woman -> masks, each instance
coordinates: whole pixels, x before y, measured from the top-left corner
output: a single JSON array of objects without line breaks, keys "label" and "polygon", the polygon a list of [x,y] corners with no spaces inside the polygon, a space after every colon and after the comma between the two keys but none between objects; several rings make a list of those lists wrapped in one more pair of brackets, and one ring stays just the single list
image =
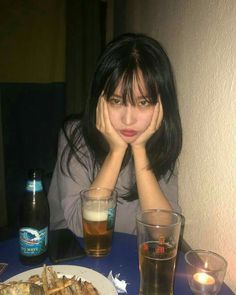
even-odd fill
[{"label": "woman", "polygon": [[71,120],[66,122],[60,137],[58,157],[48,196],[51,215],[51,229],[63,228],[68,227],[78,236],[82,236],[81,213],[79,192],[90,187],[105,187],[118,190],[118,198],[115,231],[135,233],[135,216],[138,209],[160,208],[180,210],[177,201],[177,192],[176,177],[173,173],[182,145],[182,133],[177,98],[171,66],[165,51],[157,41],[147,36],[140,34],[124,34],[108,44],[98,62],[92,83],[90,96],[87,102],[85,113],[81,120]]}]

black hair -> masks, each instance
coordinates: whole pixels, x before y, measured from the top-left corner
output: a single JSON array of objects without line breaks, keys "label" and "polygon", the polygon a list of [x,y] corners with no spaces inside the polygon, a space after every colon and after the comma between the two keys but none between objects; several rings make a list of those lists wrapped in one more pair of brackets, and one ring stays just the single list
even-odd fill
[{"label": "black hair", "polygon": [[[175,85],[172,68],[168,56],[160,43],[151,37],[141,34],[128,33],[120,36],[115,39],[108,44],[99,59],[97,65],[93,78],[89,97],[86,104],[85,112],[81,120],[74,123],[68,132],[68,124],[64,127],[68,143],[69,153],[63,153],[62,156],[68,155],[67,160],[67,165],[68,171],[71,158],[74,156],[81,164],[85,165],[83,159],[84,155],[80,154],[80,147],[83,138],[93,157],[94,161],[94,165],[102,165],[103,162],[109,150],[109,147],[101,133],[96,129],[96,108],[101,92],[107,101],[113,94],[119,83],[122,82],[122,96],[125,102],[128,100],[132,103],[133,99],[133,85],[134,77],[138,77],[138,72],[141,72],[147,94],[150,99],[152,104],[156,104],[160,96],[163,109],[163,119],[159,128],[148,141],[146,145],[146,149],[150,164],[150,168],[158,179],[172,174],[182,146],[182,131]],[[129,147],[123,161],[122,168],[126,165],[131,156],[131,152]]]}]

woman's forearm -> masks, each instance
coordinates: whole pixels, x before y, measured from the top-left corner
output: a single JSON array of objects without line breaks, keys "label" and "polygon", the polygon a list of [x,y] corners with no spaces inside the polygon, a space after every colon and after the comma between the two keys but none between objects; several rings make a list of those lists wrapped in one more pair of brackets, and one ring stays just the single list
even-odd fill
[{"label": "woman's forearm", "polygon": [[103,187],[111,189],[114,189],[115,186],[119,175],[122,163],[124,157],[125,151],[121,150],[123,151],[113,151],[109,153],[105,159],[103,164],[95,179],[91,185],[91,187]]},{"label": "woman's forearm", "polygon": [[164,195],[155,176],[153,172],[149,167],[149,161],[146,152],[145,148],[137,147],[139,148],[133,148],[133,153],[135,168],[136,179],[141,209],[145,210],[146,209],[156,208],[171,209],[171,207],[168,201]]}]

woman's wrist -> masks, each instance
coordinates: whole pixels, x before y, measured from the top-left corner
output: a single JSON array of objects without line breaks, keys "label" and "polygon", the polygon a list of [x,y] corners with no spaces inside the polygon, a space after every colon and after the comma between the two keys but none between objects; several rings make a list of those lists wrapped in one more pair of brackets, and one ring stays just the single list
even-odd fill
[{"label": "woman's wrist", "polygon": [[108,154],[110,156],[120,156],[124,157],[124,155],[127,149],[127,146],[121,146],[112,148],[110,146],[110,150]]},{"label": "woman's wrist", "polygon": [[119,165],[117,166],[121,165],[122,162],[126,151],[125,149],[117,149],[115,150],[110,150],[106,157],[106,161],[114,164],[111,165]]},{"label": "woman's wrist", "polygon": [[149,162],[145,147],[137,147],[132,149],[133,157],[134,158],[135,170],[136,174],[142,173],[143,171],[147,170],[149,166]]},{"label": "woman's wrist", "polygon": [[134,157],[137,156],[135,157],[145,156],[146,158],[146,150],[145,146],[131,146],[132,150],[132,153]]}]

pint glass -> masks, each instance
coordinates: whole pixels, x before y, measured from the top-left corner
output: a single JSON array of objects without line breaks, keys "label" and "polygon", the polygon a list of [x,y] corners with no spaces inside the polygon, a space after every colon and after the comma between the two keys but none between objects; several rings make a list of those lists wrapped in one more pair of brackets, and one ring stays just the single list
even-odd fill
[{"label": "pint glass", "polygon": [[137,234],[139,258],[140,284],[140,288],[139,295],[173,295],[173,284],[176,258],[181,226],[181,215],[172,211],[157,209],[152,209],[137,213]]},{"label": "pint glass", "polygon": [[87,255],[92,256],[98,257],[107,255],[110,252],[112,243],[112,236],[114,228],[116,211],[116,207],[117,195],[116,191],[104,188],[92,188],[81,192],[82,208],[82,219],[83,227],[84,245]]}]

